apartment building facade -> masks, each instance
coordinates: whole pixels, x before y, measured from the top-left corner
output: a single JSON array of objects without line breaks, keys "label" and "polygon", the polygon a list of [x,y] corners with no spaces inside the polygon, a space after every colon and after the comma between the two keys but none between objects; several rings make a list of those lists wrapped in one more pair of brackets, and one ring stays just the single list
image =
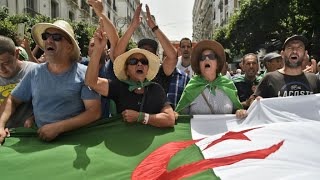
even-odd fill
[{"label": "apartment building facade", "polygon": [[[33,16],[40,14],[52,18],[58,18],[69,19],[73,21],[85,21],[91,24],[98,24],[98,19],[93,10],[87,3],[87,0],[0,0],[0,7],[4,6],[8,8],[10,15],[27,13]],[[104,5],[104,9],[108,17],[114,24],[118,31],[125,32],[127,29],[133,17],[136,7],[140,4],[140,0],[103,0]],[[136,42],[141,39],[146,37],[149,38],[155,38],[151,30],[147,25],[146,20],[145,22],[146,13],[142,11],[141,15],[144,16],[142,23],[133,36],[132,39]]]},{"label": "apartment building facade", "polygon": [[211,39],[216,28],[223,26],[227,24],[230,16],[240,7],[240,0],[195,0],[193,8],[193,41],[198,41],[204,39]]}]

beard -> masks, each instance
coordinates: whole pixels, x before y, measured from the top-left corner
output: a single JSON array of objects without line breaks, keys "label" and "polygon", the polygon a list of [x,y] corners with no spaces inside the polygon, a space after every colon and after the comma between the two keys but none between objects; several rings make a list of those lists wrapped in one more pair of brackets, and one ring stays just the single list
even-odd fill
[{"label": "beard", "polygon": [[288,57],[284,57],[285,63],[286,66],[292,68],[294,68],[302,66],[302,63],[303,59],[299,57],[297,62],[296,63],[292,63],[290,62]]},{"label": "beard", "polygon": [[185,59],[189,59],[190,58],[190,54],[184,53],[183,52],[182,57]]}]

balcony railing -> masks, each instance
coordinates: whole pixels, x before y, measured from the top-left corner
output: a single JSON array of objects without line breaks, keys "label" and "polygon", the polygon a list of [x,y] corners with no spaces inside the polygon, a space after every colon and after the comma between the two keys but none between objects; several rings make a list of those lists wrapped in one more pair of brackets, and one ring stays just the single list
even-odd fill
[{"label": "balcony railing", "polygon": [[29,14],[33,17],[37,15],[39,15],[41,14],[37,12],[33,9],[28,7],[26,8],[24,8],[24,13],[25,13]]}]

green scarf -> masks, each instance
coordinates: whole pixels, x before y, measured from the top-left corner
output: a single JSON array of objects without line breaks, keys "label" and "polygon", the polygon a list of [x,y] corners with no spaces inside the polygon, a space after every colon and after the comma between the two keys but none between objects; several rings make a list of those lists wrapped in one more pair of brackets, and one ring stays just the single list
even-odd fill
[{"label": "green scarf", "polygon": [[237,90],[232,80],[229,79],[219,74],[217,78],[212,82],[208,82],[203,76],[197,75],[191,78],[189,82],[185,88],[179,101],[175,111],[178,112],[184,109],[185,108],[192,102],[203,92],[206,87],[209,87],[212,94],[215,95],[215,88],[217,88],[223,91],[230,99],[233,103],[234,105],[237,109],[241,109],[243,108],[240,102],[237,94]]},{"label": "green scarf", "polygon": [[134,81],[130,79],[126,80],[123,80],[121,81],[129,85],[129,90],[130,92],[134,91],[134,90],[139,88],[143,88],[153,83],[154,82],[152,82],[148,80],[144,80],[144,82],[136,81]]}]

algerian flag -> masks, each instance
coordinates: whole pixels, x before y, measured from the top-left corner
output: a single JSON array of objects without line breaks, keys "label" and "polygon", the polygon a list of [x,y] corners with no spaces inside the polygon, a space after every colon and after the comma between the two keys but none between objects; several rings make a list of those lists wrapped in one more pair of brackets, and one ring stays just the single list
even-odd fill
[{"label": "algerian flag", "polygon": [[[192,136],[194,140],[170,143],[159,148],[152,153],[141,162],[133,174],[134,179],[150,179],[148,174],[152,174],[161,179],[178,179],[192,176],[207,169],[212,168],[215,175],[223,179],[267,179],[319,179],[320,175],[320,157],[319,153],[320,145],[320,140],[319,136],[320,132],[320,94],[308,96],[264,99],[255,103],[249,110],[250,115],[243,121],[239,121],[233,115],[200,115],[196,116],[191,120]],[[175,169],[169,170],[163,170],[164,163],[160,168],[153,162],[157,160],[163,160],[167,161],[178,152],[184,149],[187,149],[194,144],[198,145],[205,159],[186,164]]]},{"label": "algerian flag", "polygon": [[157,128],[140,124],[126,124],[119,118],[109,119],[109,122],[100,122],[94,125],[68,133],[49,143],[43,142],[36,137],[36,131],[22,128],[15,130],[0,149],[0,172],[3,179],[123,179],[176,179],[187,176],[191,179],[318,179],[320,170],[320,156],[318,152],[320,145],[319,135],[320,131],[320,95],[311,95],[302,97],[266,99],[256,102],[254,106],[250,108],[250,115],[244,120],[240,121],[236,119],[234,115],[222,115],[194,116],[190,123],[190,117],[180,117],[174,128]]}]

